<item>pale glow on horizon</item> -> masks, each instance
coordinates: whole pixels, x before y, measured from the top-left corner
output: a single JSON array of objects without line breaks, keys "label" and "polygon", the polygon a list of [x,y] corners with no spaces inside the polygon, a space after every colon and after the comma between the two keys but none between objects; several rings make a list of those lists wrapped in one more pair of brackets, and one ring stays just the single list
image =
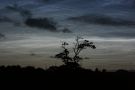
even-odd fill
[{"label": "pale glow on horizon", "polygon": [[[25,65],[33,65],[37,67],[44,67],[44,65],[49,67],[50,66],[54,64],[58,65],[63,62],[60,61],[62,60],[54,60],[54,58],[50,58],[50,56],[52,56],[61,51],[62,50],[60,47],[61,41],[66,41],[72,45],[75,38],[75,37],[64,38],[58,37],[40,36],[30,36],[29,38],[25,37],[25,39],[15,40],[11,40],[2,41],[0,45],[0,51],[1,49],[0,55],[1,61],[1,65],[4,64],[21,64],[22,66]],[[87,68],[94,68],[95,66],[101,68],[116,69],[120,68],[129,69],[133,68],[133,65],[135,65],[134,59],[135,57],[134,55],[135,51],[134,47],[135,43],[135,39],[121,39],[111,38],[105,39],[107,38],[91,37],[84,37],[84,39],[87,39],[94,42],[98,49],[94,50],[89,49],[80,54],[84,57],[87,56],[85,57],[89,56],[90,60],[84,60],[84,62],[81,62],[82,65]],[[30,56],[31,53],[34,53],[38,55],[36,56]]]}]

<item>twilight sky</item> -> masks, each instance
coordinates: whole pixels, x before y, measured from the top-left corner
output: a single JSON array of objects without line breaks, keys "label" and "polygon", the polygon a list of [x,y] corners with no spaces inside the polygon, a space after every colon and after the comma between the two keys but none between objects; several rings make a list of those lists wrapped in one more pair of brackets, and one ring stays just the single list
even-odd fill
[{"label": "twilight sky", "polygon": [[[67,41],[72,44],[73,39],[74,40],[75,36],[79,35],[89,40],[94,42],[98,49],[94,50],[89,49],[80,54],[84,57],[89,57],[80,62],[83,67],[95,69],[96,67],[101,68],[105,68],[109,70],[120,69],[135,69],[135,10],[135,0],[0,0],[0,58],[0,65],[20,65],[25,66],[29,65],[39,67],[47,68],[52,65],[58,65],[62,64],[61,60],[58,60],[50,57],[61,51],[60,44],[61,41]],[[35,53],[35,56],[31,56],[30,53]],[[5,35],[4,39],[1,35]],[[69,31],[64,31],[65,29]],[[43,24],[48,24],[46,25]]]}]

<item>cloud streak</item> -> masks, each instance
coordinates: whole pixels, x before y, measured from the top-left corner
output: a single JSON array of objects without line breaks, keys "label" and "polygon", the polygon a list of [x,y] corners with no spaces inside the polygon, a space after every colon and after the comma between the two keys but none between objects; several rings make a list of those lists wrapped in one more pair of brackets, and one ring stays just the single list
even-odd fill
[{"label": "cloud streak", "polygon": [[101,25],[116,26],[135,26],[135,21],[122,19],[118,18],[114,18],[110,16],[98,14],[91,14],[89,15],[85,15],[73,17],[68,18],[68,20],[76,21],[89,24],[97,24]]},{"label": "cloud streak", "polygon": [[30,10],[22,8],[23,7],[18,6],[18,4],[14,4],[12,5],[6,6],[6,9],[11,10],[11,11],[20,13],[21,16],[25,18],[29,18],[32,17],[32,14]]},{"label": "cloud streak", "polygon": [[5,16],[0,16],[0,22],[13,22],[11,19]]},{"label": "cloud streak", "polygon": [[[49,31],[53,32],[57,32],[68,33],[72,33],[72,31],[71,31],[67,28],[62,27],[60,28],[64,28],[59,30],[57,26],[58,26],[57,21],[56,23],[53,19],[47,18],[28,18],[28,20],[27,18],[25,22],[24,22],[27,26],[35,28],[37,28]],[[59,24],[59,26],[60,26],[60,25]]]},{"label": "cloud streak", "polygon": [[1,33],[0,34],[0,39],[5,38],[5,35]]}]

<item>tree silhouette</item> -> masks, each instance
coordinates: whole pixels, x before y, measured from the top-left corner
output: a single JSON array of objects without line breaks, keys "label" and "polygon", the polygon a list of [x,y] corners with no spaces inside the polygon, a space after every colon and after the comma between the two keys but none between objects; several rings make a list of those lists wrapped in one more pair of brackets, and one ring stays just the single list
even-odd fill
[{"label": "tree silhouette", "polygon": [[74,53],[73,57],[70,57],[69,54],[70,53],[67,47],[69,44],[66,42],[62,42],[62,48],[64,49],[63,52],[60,53],[55,55],[55,58],[59,58],[63,60],[61,61],[63,61],[65,65],[74,64],[75,64],[75,65],[79,63],[80,59],[81,60],[83,59],[79,56],[81,52],[85,49],[89,48],[96,49],[96,47],[93,43],[93,42],[88,41],[90,40],[85,40],[81,37],[77,36],[77,38],[75,40],[73,48],[73,53]]}]

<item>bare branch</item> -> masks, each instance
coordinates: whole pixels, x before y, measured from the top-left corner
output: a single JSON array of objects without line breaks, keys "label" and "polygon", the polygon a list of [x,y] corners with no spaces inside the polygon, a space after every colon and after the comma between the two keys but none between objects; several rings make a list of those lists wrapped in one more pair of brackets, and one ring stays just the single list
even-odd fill
[{"label": "bare branch", "polygon": [[57,58],[61,58],[62,60],[65,64],[72,63],[77,63],[78,65],[78,62],[83,58],[79,57],[79,55],[81,52],[82,51],[85,49],[89,48],[87,47],[94,49],[96,49],[95,44],[94,46],[93,42],[91,42],[88,40],[80,40],[84,38],[77,36],[74,43],[74,47],[72,48],[73,50],[74,56],[72,57],[69,56],[69,52],[70,53],[68,49],[65,47],[69,45],[67,42],[62,42],[62,48],[64,49],[63,52],[60,53],[55,56]]}]

